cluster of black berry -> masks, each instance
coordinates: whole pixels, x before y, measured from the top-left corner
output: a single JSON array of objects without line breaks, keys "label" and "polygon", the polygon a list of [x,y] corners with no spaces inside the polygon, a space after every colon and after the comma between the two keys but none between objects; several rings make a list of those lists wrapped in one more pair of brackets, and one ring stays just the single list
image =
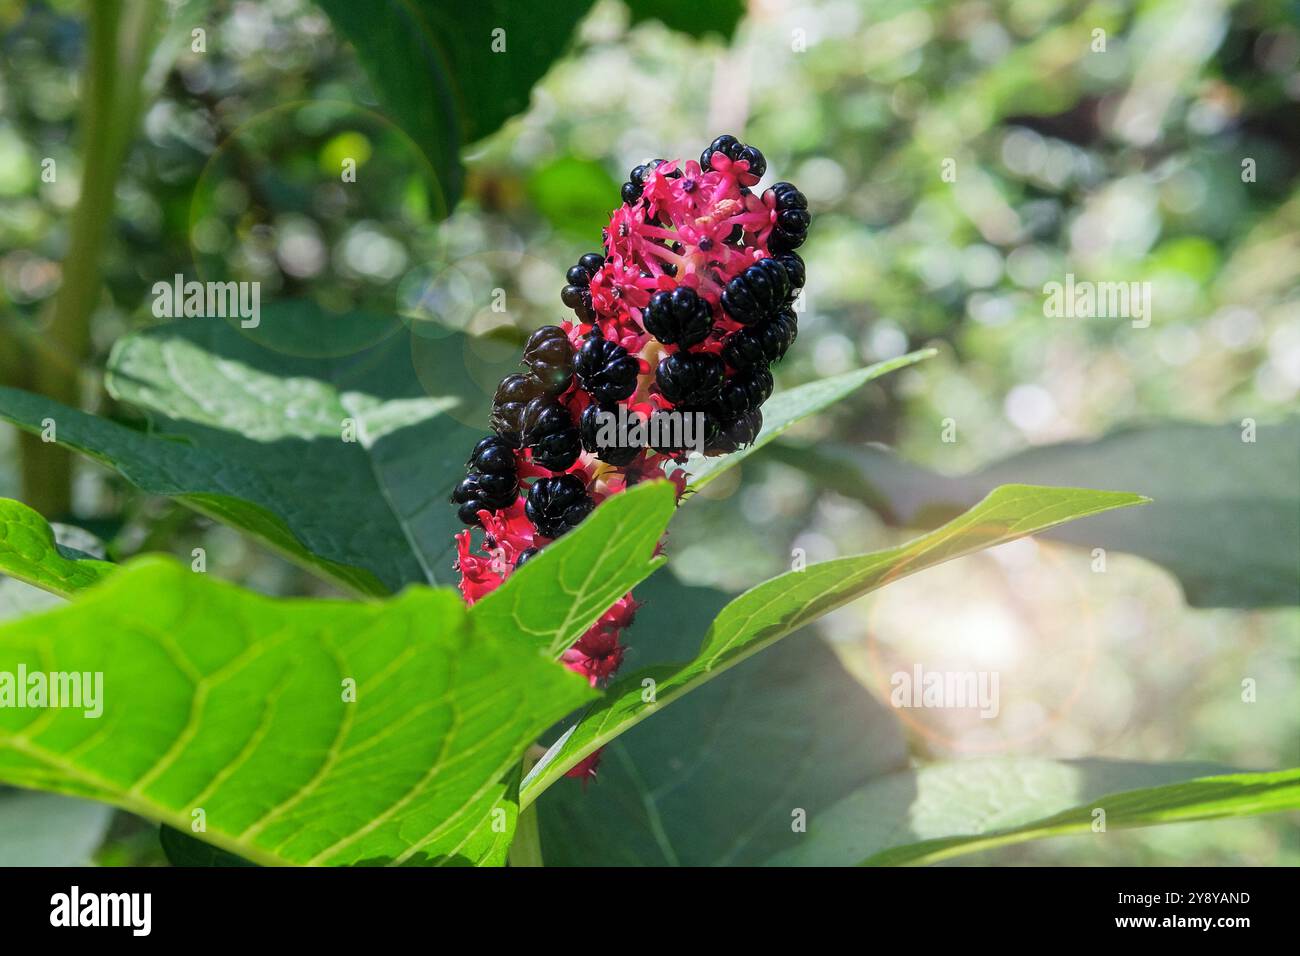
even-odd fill
[{"label": "cluster of black berry", "polygon": [[514,452],[507,442],[494,434],[484,438],[477,443],[467,463],[467,475],[456,487],[452,494],[451,501],[459,506],[458,517],[466,524],[478,524],[480,510],[496,511],[509,507],[517,499],[518,477]]},{"label": "cluster of black berry", "polygon": [[[635,216],[620,219],[616,237],[606,231],[606,253],[588,253],[569,269],[560,296],[586,334],[546,325],[529,336],[522,360],[524,371],[505,376],[495,392],[491,421],[495,434],[479,441],[467,465],[467,474],[451,496],[465,525],[480,524],[480,511],[496,513],[518,502],[522,461],[547,473],[526,486],[523,511],[539,535],[553,539],[574,527],[595,507],[582,472],[572,469],[584,451],[616,469],[631,465],[645,449],[601,443],[603,414],[613,414],[639,390],[646,359],[657,362],[652,373],[659,394],[674,410],[701,414],[705,423],[704,448],[708,454],[726,453],[753,442],[762,424],[761,408],[774,389],[770,366],[782,359],[798,334],[794,302],[805,282],[805,266],[795,251],[805,241],[810,220],[805,197],[791,183],[776,183],[759,198],[750,189],[766,172],[767,160],[757,148],[726,134],[715,139],[700,156],[699,167],[732,190],[725,201],[714,199],[718,219],[698,218],[697,178],[683,178],[682,164],[672,164],[651,197],[644,197],[648,180],[666,161],[658,159],[636,166],[620,189],[624,207],[635,207]],[[592,283],[599,273],[616,302],[636,284],[658,286],[624,331],[601,331],[612,320],[593,305]],[[726,222],[730,231],[691,232],[694,223]],[[709,275],[704,284],[675,285],[679,274]],[[640,263],[640,278],[622,279],[628,261]],[[621,241],[641,242],[654,261],[628,249]],[[621,342],[646,342],[639,354],[631,354]],[[532,546],[518,553],[516,567],[537,552]],[[653,450],[676,457],[683,450],[655,446]]]},{"label": "cluster of black berry", "polygon": [[[476,473],[485,470],[476,457],[470,458],[470,473],[453,494],[453,502],[461,504],[458,515],[465,524],[479,524],[478,510],[500,511],[516,503],[518,489],[515,449],[530,449],[532,463],[551,472],[561,473],[574,465],[582,451],[581,435],[568,408],[558,398],[569,389],[576,373],[585,386],[614,388],[627,374],[596,367],[590,356],[597,346],[590,340],[576,354],[566,332],[558,326],[544,326],[529,336],[521,362],[526,371],[505,376],[495,392],[491,422],[495,435],[482,440],[477,448],[498,449],[509,458],[511,483],[508,494],[482,495],[484,475]],[[541,534],[552,538],[568,530],[591,510],[592,503],[579,479],[560,474],[536,480],[529,488],[525,512]],[[590,253],[568,272],[571,282],[580,271],[588,280],[604,261],[602,257]],[[633,360],[631,376],[635,386],[636,364]],[[516,563],[527,559],[522,553]]]},{"label": "cluster of black berry", "polygon": [[561,298],[565,305],[574,311],[580,321],[589,324],[595,322],[596,314],[592,306],[591,295],[589,286],[592,278],[604,264],[605,257],[597,253],[588,253],[581,257],[576,265],[570,268],[566,275],[567,284],[562,289]]},{"label": "cluster of black berry", "polygon": [[803,194],[790,183],[782,182],[774,185],[769,191],[774,198],[777,217],[769,242],[769,249],[775,254],[790,252],[802,245],[806,238],[811,219],[807,209],[807,201]]},{"label": "cluster of black berry", "polygon": [[743,160],[748,163],[750,175],[755,182],[762,177],[766,170],[767,165],[765,157],[756,147],[746,145],[730,134],[725,134],[716,138],[701,154],[699,161],[702,170],[707,171],[712,170],[712,157],[715,152],[720,152],[734,162]]},{"label": "cluster of black berry", "polygon": [[[721,311],[742,327],[725,335],[720,353],[686,350],[706,340],[714,329],[714,314],[708,301],[686,286],[654,294],[644,316],[645,329],[665,344],[681,346],[679,350],[661,359],[655,371],[660,392],[676,409],[704,414],[706,453],[727,453],[753,441],[762,425],[761,407],[774,389],[769,366],[782,358],[797,336],[797,317],[792,305],[805,281],[804,263],[794,252],[788,252],[773,258],[764,258],[729,280],[720,297]],[[734,373],[727,378],[728,366]]]},{"label": "cluster of black berry", "polygon": [[664,163],[664,159],[653,159],[647,163],[636,166],[630,172],[628,181],[623,184],[620,191],[622,202],[626,204],[634,203],[641,198],[645,179],[649,173]]}]

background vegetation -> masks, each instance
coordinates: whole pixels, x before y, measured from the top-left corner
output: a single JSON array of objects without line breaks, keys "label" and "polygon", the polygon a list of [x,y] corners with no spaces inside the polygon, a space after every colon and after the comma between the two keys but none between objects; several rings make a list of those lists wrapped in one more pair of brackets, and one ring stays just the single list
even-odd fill
[{"label": "background vegetation", "polygon": [[[263,298],[309,297],[327,309],[364,308],[481,332],[522,332],[560,318],[563,269],[594,247],[626,170],[651,155],[692,156],[716,133],[733,130],[764,149],[774,176],[797,182],[815,211],[799,343],[779,371],[783,388],[936,344],[940,356],[880,380],[707,487],[690,520],[673,526],[673,574],[733,591],[789,568],[794,548],[816,561],[887,545],[907,518],[897,503],[929,473],[964,475],[1028,450],[1163,422],[1283,425],[1300,395],[1300,43],[1293,4],[1261,2],[805,2],[754,1],[738,24],[674,3],[645,20],[619,0],[601,0],[579,26],[572,47],[535,88],[527,111],[466,153],[463,199],[444,220],[450,182],[431,180],[427,155],[386,117],[356,56],[320,8],[302,0],[201,4],[206,51],[183,48],[140,113],[140,131],[124,152],[80,385],[83,407],[133,421],[106,396],[96,372],[123,333],[152,325],[150,286],[173,275],[261,281]],[[1193,608],[1167,567],[1115,551],[1099,574],[1088,551],[1054,543],[1024,542],[904,581],[828,618],[821,629],[853,676],[887,700],[890,673],[918,661],[936,669],[1000,671],[1005,705],[996,723],[950,712],[907,713],[907,745],[915,755],[1102,756],[1267,768],[1300,763],[1297,610],[1276,601],[1206,599]],[[6,384],[33,387],[34,351],[51,333],[70,246],[69,218],[86,165],[109,161],[76,140],[88,41],[82,4],[0,2],[0,368]],[[326,586],[238,535],[80,459],[66,502],[41,473],[23,469],[15,430],[0,428],[0,491],[97,533],[113,557],[206,547],[210,572],[268,593],[328,593]],[[1300,864],[1294,814],[1029,844],[970,857],[975,862]],[[1154,319],[1148,329],[1121,320],[1044,317],[1042,286],[1069,273],[1082,279],[1153,282]],[[1213,477],[1224,461],[1195,440],[1094,457],[1103,474],[1164,465],[1190,501],[1229,499]],[[815,453],[870,454],[875,441],[923,469],[867,490],[801,468]],[[103,864],[162,861],[155,831],[122,814],[94,855]],[[1297,539],[1286,523],[1252,538],[1250,547],[1280,554],[1294,581]],[[1276,485],[1295,515],[1300,463]],[[482,289],[505,288],[511,309],[494,313]],[[342,159],[358,161],[357,183],[341,186]],[[1258,681],[1258,702],[1241,703],[1242,678]],[[41,181],[42,159],[55,160],[57,180]],[[1294,427],[1275,433],[1298,456]],[[1272,574],[1243,564],[1243,579]]]}]

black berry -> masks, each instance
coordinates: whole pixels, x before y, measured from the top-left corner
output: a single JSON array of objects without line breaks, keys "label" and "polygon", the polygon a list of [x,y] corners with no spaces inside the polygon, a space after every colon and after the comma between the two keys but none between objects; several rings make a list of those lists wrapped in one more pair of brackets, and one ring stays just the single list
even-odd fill
[{"label": "black berry", "polygon": [[762,153],[756,147],[746,146],[740,150],[736,159],[748,162],[749,172],[756,180],[761,179],[767,168],[766,160]]},{"label": "black berry", "polygon": [[513,450],[508,443],[495,434],[482,439],[476,444],[466,465],[470,470],[488,474],[512,475],[516,473],[516,463]]},{"label": "black berry", "polygon": [[629,397],[635,390],[640,366],[637,359],[630,355],[624,347],[606,339],[597,330],[593,330],[578,351],[575,361],[575,370],[581,385],[599,404],[611,404]]},{"label": "black berry", "polygon": [[526,405],[521,417],[521,436],[523,445],[531,449],[533,462],[551,471],[563,471],[572,466],[581,452],[581,443],[578,430],[574,425],[569,410],[549,396],[540,396],[533,399]]},{"label": "black berry", "polygon": [[[682,429],[661,429],[658,434],[659,441],[654,446],[654,450],[679,459],[686,451],[697,447],[697,432],[692,432],[692,439],[689,445],[686,444],[685,421]],[[707,449],[717,432],[717,414],[708,408],[679,406],[673,410],[683,416],[699,416],[692,426],[693,430],[703,428],[703,433],[698,437],[703,439],[703,447]],[[673,438],[680,438],[681,442],[674,442]]]},{"label": "black berry", "polygon": [[544,384],[530,374],[516,373],[503,378],[494,396],[491,426],[498,436],[511,445],[518,447],[522,440],[522,413],[527,403],[545,392]]},{"label": "black berry", "polygon": [[713,316],[709,303],[692,288],[683,286],[675,289],[658,291],[651,298],[643,314],[644,327],[661,342],[686,347],[697,344],[707,337],[713,326]]},{"label": "black berry", "polygon": [[564,474],[559,476],[538,479],[531,487],[525,506],[525,513],[539,533],[548,538],[556,538],[573,528],[589,514],[594,506],[581,479],[571,474]]},{"label": "black berry", "polygon": [[495,511],[509,507],[515,501],[517,494],[517,481],[514,475],[489,475],[470,473],[455,487],[450,500],[459,505],[458,516],[462,522],[468,525],[479,524],[478,512],[482,510]]},{"label": "black berry", "polygon": [[791,209],[807,209],[807,201],[805,196],[792,184],[788,182],[779,182],[774,184],[765,191],[765,198],[769,193],[773,198],[774,206],[779,212]]},{"label": "black berry", "polygon": [[706,445],[706,454],[727,454],[753,443],[762,427],[762,415],[761,410],[756,409],[734,418],[720,420],[717,431]]},{"label": "black berry", "polygon": [[739,150],[744,147],[734,135],[725,134],[717,137],[701,154],[699,161],[701,168],[705,171],[711,170],[711,158],[714,152],[720,152],[732,159],[738,158]]},{"label": "black berry", "polygon": [[664,159],[653,159],[649,163],[636,166],[630,172],[628,181],[623,184],[620,191],[620,195],[624,204],[632,204],[639,200],[642,196],[645,180],[651,171],[664,162]]},{"label": "black berry", "polygon": [[642,448],[624,444],[601,444],[598,439],[602,431],[602,413],[617,416],[617,406],[606,408],[593,404],[585,409],[580,419],[579,429],[583,448],[594,454],[603,462],[620,467],[627,465],[638,455]]},{"label": "black berry", "polygon": [[678,352],[661,360],[656,370],[656,379],[663,396],[675,406],[702,406],[711,403],[717,396],[723,384],[724,374],[723,360],[714,354]]},{"label": "black berry", "polygon": [[758,365],[752,368],[739,372],[725,382],[716,403],[716,408],[728,419],[733,419],[759,408],[771,395],[774,385],[772,375],[764,365]]},{"label": "black berry", "polygon": [[790,301],[794,299],[805,284],[806,278],[805,264],[800,256],[793,252],[788,252],[775,256],[776,260],[783,266],[787,274],[791,288]]},{"label": "black berry", "polygon": [[811,217],[807,210],[807,199],[794,185],[787,182],[781,182],[773,185],[764,195],[771,196],[777,215],[768,243],[770,249],[774,254],[790,252],[801,245],[806,239]]},{"label": "black berry", "polygon": [[571,267],[566,274],[566,285],[562,288],[561,297],[564,304],[573,311],[582,322],[590,324],[596,320],[596,314],[592,306],[591,294],[589,288],[591,280],[604,265],[605,257],[597,253],[589,253],[583,255],[575,266]]},{"label": "black berry", "polygon": [[516,569],[522,566],[528,561],[540,553],[540,549],[531,547],[523,550],[518,554],[513,565]]},{"label": "black berry", "polygon": [[790,279],[784,266],[777,259],[765,258],[746,269],[728,282],[721,296],[721,304],[724,310],[732,319],[743,324],[749,324],[769,315],[785,305],[791,290]]},{"label": "black berry", "polygon": [[565,391],[572,380],[574,352],[570,341],[563,329],[557,326],[542,326],[530,336],[525,347],[522,362],[535,378],[539,380],[550,394],[557,395]]},{"label": "black berry", "polygon": [[735,331],[725,338],[721,354],[726,364],[736,369],[745,369],[780,361],[797,336],[797,320],[794,311],[789,308],[783,308],[775,315],[764,321]]},{"label": "black berry", "polygon": [[735,136],[725,134],[716,138],[702,153],[699,160],[702,170],[707,171],[712,170],[711,159],[715,152],[721,152],[734,162],[744,160],[749,164],[749,172],[755,183],[763,176],[767,167],[765,157],[756,147],[748,146],[740,142]]}]

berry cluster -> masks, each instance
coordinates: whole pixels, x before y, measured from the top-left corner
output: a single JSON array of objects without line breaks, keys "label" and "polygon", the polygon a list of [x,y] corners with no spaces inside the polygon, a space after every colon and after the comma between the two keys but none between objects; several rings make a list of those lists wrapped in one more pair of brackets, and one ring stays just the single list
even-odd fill
[{"label": "berry cluster", "polygon": [[[494,589],[549,542],[573,529],[603,499],[650,477],[667,477],[684,491],[686,450],[653,442],[609,441],[604,412],[645,421],[664,411],[691,413],[702,423],[705,455],[725,454],[753,442],[762,425],[761,407],[774,389],[770,365],[780,361],[798,334],[794,302],[805,282],[805,266],[795,250],[805,241],[810,220],[805,197],[791,183],[777,183],[758,195],[752,189],[767,171],[760,150],[726,134],[715,139],[695,161],[656,159],[632,169],[604,236],[604,253],[588,253],[568,270],[560,298],[574,318],[536,330],[527,341],[519,372],[503,378],[494,396],[490,435],[478,443],[451,498],[463,523],[483,529],[477,548],[468,529],[457,536],[461,591],[470,603]],[[621,632],[632,623],[637,605],[629,593],[603,616],[563,657],[564,663],[596,684],[612,675],[622,661]],[[574,768],[575,776],[594,772],[595,759]]]}]

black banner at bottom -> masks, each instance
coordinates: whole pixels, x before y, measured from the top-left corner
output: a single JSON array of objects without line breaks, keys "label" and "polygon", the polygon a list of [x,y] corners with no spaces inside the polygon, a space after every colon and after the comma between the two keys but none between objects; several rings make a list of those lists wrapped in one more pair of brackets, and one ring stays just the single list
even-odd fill
[{"label": "black banner at bottom", "polygon": [[429,943],[463,933],[504,942],[537,937],[586,945],[619,938],[625,928],[657,936],[680,924],[694,937],[715,933],[732,944],[752,935],[771,945],[774,926],[820,936],[835,929],[941,943],[948,938],[970,940],[975,925],[984,939],[1033,939],[1046,924],[1068,939],[1106,935],[1184,939],[1193,934],[1226,942],[1238,934],[1293,926],[1295,871],[1283,869],[991,869],[942,867],[905,870],[731,870],[177,869],[37,869],[0,871],[0,917],[6,942],[77,934],[81,943],[100,937],[105,943],[149,939],[211,943],[276,940],[337,945],[353,940],[374,944],[377,934],[420,933]]}]

